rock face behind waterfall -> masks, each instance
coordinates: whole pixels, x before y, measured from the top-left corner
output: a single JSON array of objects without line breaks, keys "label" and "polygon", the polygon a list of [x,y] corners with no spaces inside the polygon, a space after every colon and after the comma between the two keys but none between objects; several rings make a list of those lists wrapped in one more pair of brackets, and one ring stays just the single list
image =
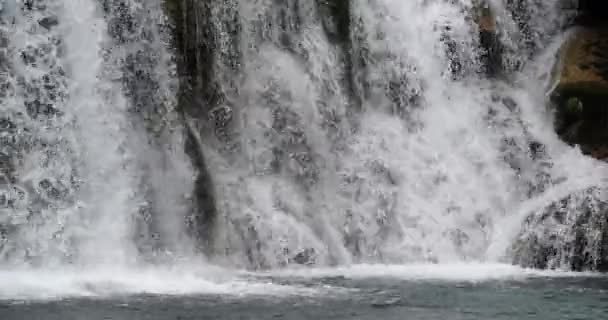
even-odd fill
[{"label": "rock face behind waterfall", "polygon": [[[178,97],[178,110],[183,115],[187,130],[186,151],[199,171],[195,184],[193,193],[197,211],[188,221],[190,233],[196,238],[201,250],[208,251],[213,234],[213,225],[217,215],[216,211],[215,191],[207,165],[203,148],[203,141],[212,141],[225,151],[232,149],[229,133],[229,127],[232,120],[232,110],[226,99],[226,92],[231,88],[220,80],[229,77],[228,70],[235,71],[238,49],[232,45],[238,43],[235,38],[238,34],[238,22],[234,13],[229,8],[222,12],[214,12],[214,8],[218,9],[222,6],[215,1],[165,0],[164,6],[173,26],[173,42],[177,55],[177,71],[180,82]],[[223,26],[223,18],[232,22]],[[219,71],[225,64],[230,66],[225,70]],[[223,34],[228,40],[219,38],[218,34]],[[226,3],[226,8],[232,7],[233,3]],[[222,47],[222,39],[229,47]],[[228,28],[224,34],[222,27]]]},{"label": "rock face behind waterfall", "polygon": [[592,188],[568,196],[556,202],[529,216],[524,223],[524,228],[515,243],[513,249],[515,263],[528,267],[546,269],[567,269],[575,271],[608,271],[608,193],[606,189]]},{"label": "rock face behind waterfall", "polygon": [[565,141],[571,144],[580,145],[583,152],[599,159],[608,158],[608,131],[605,127],[608,123],[608,28],[604,26],[597,27],[579,27],[575,29],[562,47],[560,54],[560,60],[555,69],[555,81],[550,95],[556,106],[556,131]]}]

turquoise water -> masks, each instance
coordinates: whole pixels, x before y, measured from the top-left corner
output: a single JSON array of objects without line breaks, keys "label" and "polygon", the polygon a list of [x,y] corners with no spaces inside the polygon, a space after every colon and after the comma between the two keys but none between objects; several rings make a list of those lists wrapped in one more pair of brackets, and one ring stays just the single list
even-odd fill
[{"label": "turquoise water", "polygon": [[[452,275],[444,273],[439,276],[435,273],[418,276],[403,276],[386,269],[364,274],[337,272],[316,273],[254,274],[241,277],[240,285],[232,285],[229,293],[156,294],[142,293],[138,294],[110,293],[81,297],[42,299],[6,299],[0,302],[0,319],[5,320],[141,320],[260,319],[445,319],[451,320],[471,319],[606,319],[608,315],[608,277],[593,275],[559,274],[505,275],[478,274],[479,270],[471,269],[471,274],[467,275],[458,270]],[[256,291],[246,289],[257,286]]]}]

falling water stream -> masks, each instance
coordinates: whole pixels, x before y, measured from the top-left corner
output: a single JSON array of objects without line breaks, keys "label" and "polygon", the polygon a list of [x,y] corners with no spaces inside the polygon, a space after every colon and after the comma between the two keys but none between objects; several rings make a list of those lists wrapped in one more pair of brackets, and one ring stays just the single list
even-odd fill
[{"label": "falling water stream", "polygon": [[[598,275],[535,271],[512,266],[514,245],[528,216],[565,197],[605,185],[606,164],[588,157],[556,136],[546,94],[568,17],[551,1],[532,1],[526,6],[527,30],[524,34],[511,10],[513,1],[490,0],[502,49],[500,76],[486,73],[483,46],[473,14],[475,1],[371,0],[349,2],[350,32],[345,37],[323,1],[257,0],[212,1],[195,6],[210,43],[197,48],[210,51],[197,62],[206,76],[192,90],[206,98],[184,102],[180,97],[186,78],[178,72],[179,52],[171,38],[172,26],[160,0],[3,0],[0,15],[0,319],[16,319],[23,310],[15,301],[48,301],[31,305],[32,319],[56,319],[44,309],[70,299],[148,294],[181,297],[185,300],[124,302],[125,308],[147,308],[161,319],[181,319],[153,306],[158,303],[195,315],[196,295],[212,296],[199,303],[213,317],[237,318],[250,309],[255,319],[290,314],[262,297],[285,298],[305,319],[316,313],[291,298],[334,303],[366,318],[397,317],[398,313],[376,314],[352,306],[371,304],[375,311],[394,306],[408,309],[415,319],[512,319],[481,310],[476,318],[450,308],[461,299],[449,293],[445,304],[425,304],[421,296],[433,297],[441,293],[442,283],[481,284],[478,291],[518,296],[520,286],[556,292],[588,287],[587,276],[600,279],[586,291],[593,302],[607,287]],[[106,314],[132,318],[110,305],[88,315],[94,320]],[[64,310],[85,316],[92,300],[85,300],[80,311],[69,305]],[[205,188],[207,207],[200,200],[201,176],[208,180]],[[225,309],[226,302],[241,297],[245,306]],[[512,300],[530,314],[534,307]],[[386,279],[394,279],[403,285],[396,289]],[[550,265],[559,270],[560,260]]]}]

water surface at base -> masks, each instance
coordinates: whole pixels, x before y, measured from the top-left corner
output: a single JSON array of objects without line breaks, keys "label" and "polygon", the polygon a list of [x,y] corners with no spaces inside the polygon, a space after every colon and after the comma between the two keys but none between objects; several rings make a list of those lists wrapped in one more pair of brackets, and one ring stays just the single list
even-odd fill
[{"label": "water surface at base", "polygon": [[[396,267],[363,266],[333,270],[305,270],[266,274],[235,274],[233,278],[225,274],[217,280],[202,281],[192,277],[182,275],[156,281],[174,282],[172,288],[190,288],[163,293],[150,284],[131,290],[120,290],[118,286],[113,289],[99,290],[106,279],[89,280],[90,294],[86,296],[74,294],[61,298],[6,300],[0,302],[0,320],[64,320],[69,319],[114,320],[275,319],[443,319],[602,319],[608,312],[608,277],[596,275],[549,272],[536,272],[502,266],[492,266],[497,272],[493,274],[484,266],[429,267],[425,273],[423,266]],[[152,278],[153,272],[139,277],[136,282]]]}]

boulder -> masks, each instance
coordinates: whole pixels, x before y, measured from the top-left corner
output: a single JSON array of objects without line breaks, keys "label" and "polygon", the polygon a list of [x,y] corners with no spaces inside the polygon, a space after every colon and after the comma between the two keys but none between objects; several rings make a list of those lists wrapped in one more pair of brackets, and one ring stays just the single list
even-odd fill
[{"label": "boulder", "polygon": [[565,41],[560,51],[558,61],[553,72],[553,82],[549,95],[556,109],[556,131],[566,143],[580,145],[584,153],[592,155],[605,153],[598,150],[605,150],[608,145],[608,89],[608,27],[594,28],[580,27],[573,31],[569,38]]},{"label": "boulder", "polygon": [[547,269],[564,269],[574,271],[593,271],[608,272],[608,189],[590,188],[582,191],[576,192],[529,215],[525,221],[521,232],[514,243],[512,250],[513,262],[524,267]]}]

